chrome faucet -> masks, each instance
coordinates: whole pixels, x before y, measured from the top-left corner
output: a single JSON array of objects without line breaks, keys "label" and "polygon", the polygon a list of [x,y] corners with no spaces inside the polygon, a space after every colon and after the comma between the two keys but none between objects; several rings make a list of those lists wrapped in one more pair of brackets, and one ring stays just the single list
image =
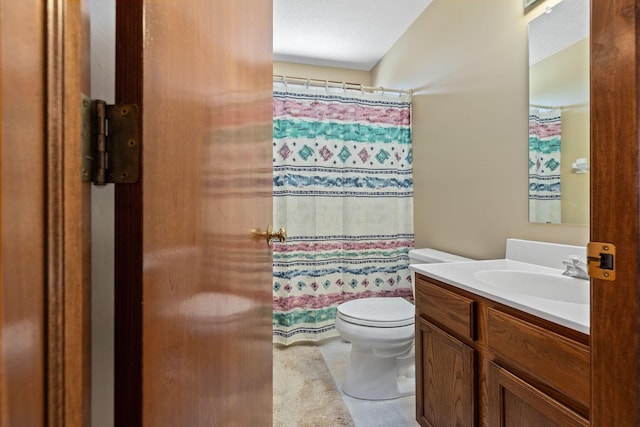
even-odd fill
[{"label": "chrome faucet", "polygon": [[565,276],[573,277],[588,280],[590,279],[589,275],[587,271],[588,267],[585,262],[581,261],[579,257],[575,255],[570,255],[567,259],[562,261],[566,266],[566,270],[562,273]]}]

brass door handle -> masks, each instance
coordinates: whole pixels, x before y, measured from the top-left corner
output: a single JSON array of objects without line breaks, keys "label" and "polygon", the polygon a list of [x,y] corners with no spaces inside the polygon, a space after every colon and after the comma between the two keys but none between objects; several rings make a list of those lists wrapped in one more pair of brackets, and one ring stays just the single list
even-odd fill
[{"label": "brass door handle", "polygon": [[268,225],[267,230],[263,232],[259,229],[252,230],[253,235],[255,240],[265,239],[269,247],[271,247],[274,240],[278,239],[277,240],[282,243],[285,243],[287,238],[287,234],[284,227],[281,228],[276,232],[274,234],[272,225]]}]

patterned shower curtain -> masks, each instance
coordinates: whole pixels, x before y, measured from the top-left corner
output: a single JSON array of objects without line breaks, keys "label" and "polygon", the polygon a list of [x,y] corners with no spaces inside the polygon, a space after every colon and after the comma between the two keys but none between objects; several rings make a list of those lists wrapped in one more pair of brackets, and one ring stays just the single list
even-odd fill
[{"label": "patterned shower curtain", "polygon": [[274,82],[273,167],[274,224],[287,226],[288,243],[273,246],[273,342],[287,345],[300,341],[318,341],[337,335],[335,328],[336,306],[342,302],[362,297],[411,297],[411,276],[408,267],[408,252],[413,246],[413,197],[410,95],[386,95],[336,88],[295,86]]},{"label": "patterned shower curtain", "polygon": [[529,221],[539,223],[561,223],[561,176],[560,172],[561,150],[561,110],[557,108],[546,108],[530,107],[529,112]]}]

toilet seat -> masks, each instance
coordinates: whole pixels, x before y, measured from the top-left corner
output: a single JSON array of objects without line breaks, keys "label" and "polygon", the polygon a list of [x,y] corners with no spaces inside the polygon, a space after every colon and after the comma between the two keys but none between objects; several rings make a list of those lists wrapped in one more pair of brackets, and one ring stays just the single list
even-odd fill
[{"label": "toilet seat", "polygon": [[390,297],[388,298],[365,298],[353,300],[340,304],[337,309],[338,313],[338,317],[345,321],[356,325],[380,328],[396,328],[414,325],[415,308],[413,304],[400,297]]}]

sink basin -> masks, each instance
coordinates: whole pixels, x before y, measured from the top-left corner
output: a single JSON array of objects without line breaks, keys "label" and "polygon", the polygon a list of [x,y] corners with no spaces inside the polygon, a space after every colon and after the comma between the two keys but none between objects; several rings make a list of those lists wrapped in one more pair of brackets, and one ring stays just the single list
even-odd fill
[{"label": "sink basin", "polygon": [[557,275],[515,270],[482,270],[474,273],[475,279],[488,286],[508,292],[513,292],[522,294],[533,297],[562,302],[578,304],[590,304],[590,290],[589,281],[565,276],[558,273]]}]

